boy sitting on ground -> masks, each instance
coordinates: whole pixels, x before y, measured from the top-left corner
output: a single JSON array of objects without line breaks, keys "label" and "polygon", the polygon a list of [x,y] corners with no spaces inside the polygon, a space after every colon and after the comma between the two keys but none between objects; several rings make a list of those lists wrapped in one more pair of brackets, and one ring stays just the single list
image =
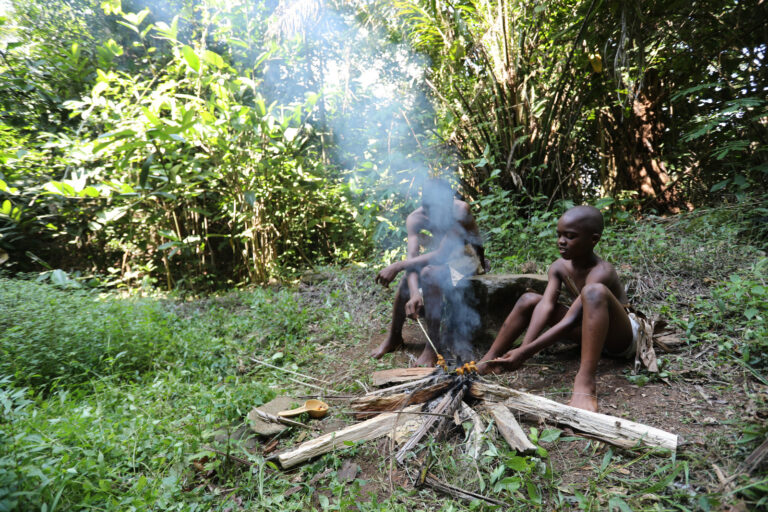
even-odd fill
[{"label": "boy sitting on ground", "polygon": [[[466,329],[456,329],[444,341],[439,336],[444,297],[457,311],[463,296],[456,287],[464,277],[484,272],[487,265],[478,227],[468,204],[456,197],[449,183],[440,179],[429,179],[422,186],[422,205],[411,213],[406,219],[407,241],[407,257],[386,267],[377,274],[375,281],[386,287],[404,270],[405,276],[398,287],[393,308],[391,325],[388,336],[371,354],[376,359],[396,349],[403,343],[402,330],[406,317],[417,319],[420,315],[425,317],[429,338],[436,344],[439,351],[447,356],[449,352],[466,362],[473,358],[470,340]],[[437,355],[428,342],[417,361],[418,365],[433,366],[437,360]],[[424,231],[431,233],[430,250],[420,255],[420,234]],[[470,312],[463,308],[463,312],[468,316]]]},{"label": "boy sitting on ground", "polygon": [[[611,357],[634,358],[637,346],[638,324],[632,320],[625,307],[628,300],[614,267],[592,251],[600,239],[603,229],[603,219],[599,210],[590,206],[578,206],[567,211],[557,222],[557,244],[561,257],[550,266],[548,273],[548,283],[543,295],[528,293],[522,295],[505,321],[490,349],[477,365],[481,373],[495,373],[515,370],[536,353],[558,341],[568,339],[581,341],[581,360],[569,405],[597,412],[596,377],[597,365],[602,353]],[[576,297],[571,306],[567,307],[557,302],[562,283]],[[527,327],[521,346],[510,350],[513,343]],[[544,332],[546,326],[552,327]]]}]

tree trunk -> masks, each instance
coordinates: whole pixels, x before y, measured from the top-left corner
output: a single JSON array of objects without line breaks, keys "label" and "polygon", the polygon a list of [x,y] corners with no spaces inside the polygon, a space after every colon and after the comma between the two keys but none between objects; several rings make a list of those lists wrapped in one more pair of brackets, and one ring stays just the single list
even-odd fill
[{"label": "tree trunk", "polygon": [[605,110],[603,124],[607,132],[605,136],[613,152],[613,160],[615,164],[615,174],[611,176],[602,175],[604,189],[615,195],[626,190],[638,191],[640,200],[647,204],[654,204],[662,211],[676,212],[686,205],[680,196],[674,189],[672,181],[665,167],[661,153],[661,149],[665,126],[665,114],[662,109],[666,92],[656,69],[649,69],[645,74],[642,83],[635,89],[632,99],[631,112],[627,113],[620,104]]}]

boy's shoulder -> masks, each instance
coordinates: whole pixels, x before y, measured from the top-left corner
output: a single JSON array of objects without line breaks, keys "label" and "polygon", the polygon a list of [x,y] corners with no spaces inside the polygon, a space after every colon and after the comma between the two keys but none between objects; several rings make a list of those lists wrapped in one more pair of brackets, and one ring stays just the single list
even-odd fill
[{"label": "boy's shoulder", "polygon": [[549,276],[562,279],[566,277],[574,278],[581,277],[583,278],[590,277],[593,282],[599,282],[612,281],[618,276],[615,267],[610,263],[598,257],[594,266],[584,269],[579,272],[574,269],[570,261],[561,257],[554,261],[549,268]]}]

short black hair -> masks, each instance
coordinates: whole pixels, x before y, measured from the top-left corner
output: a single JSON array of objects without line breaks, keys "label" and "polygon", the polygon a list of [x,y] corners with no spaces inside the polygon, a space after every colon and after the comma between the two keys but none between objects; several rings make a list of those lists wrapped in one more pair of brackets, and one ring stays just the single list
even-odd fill
[{"label": "short black hair", "polygon": [[426,180],[425,180],[422,186],[422,202],[428,204],[439,204],[454,200],[455,194],[450,184],[446,180],[439,178],[431,178]]},{"label": "short black hair", "polygon": [[600,210],[592,206],[586,205],[580,205],[567,210],[563,215],[563,217],[571,217],[578,220],[580,222],[592,233],[602,234],[604,227],[604,220]]}]

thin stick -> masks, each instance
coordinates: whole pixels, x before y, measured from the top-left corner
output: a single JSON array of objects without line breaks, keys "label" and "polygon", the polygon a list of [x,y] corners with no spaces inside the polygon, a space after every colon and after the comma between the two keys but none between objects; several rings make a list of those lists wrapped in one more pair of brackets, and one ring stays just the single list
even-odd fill
[{"label": "thin stick", "polygon": [[305,382],[295,379],[291,377],[287,377],[287,379],[294,382],[304,386],[320,390],[326,393],[334,394],[333,393],[335,392],[326,388]]},{"label": "thin stick", "polygon": [[431,375],[422,379],[411,381],[405,383],[368,392],[363,396],[372,396],[392,394],[393,392],[397,392],[418,387],[432,380],[434,380],[445,375],[435,374],[437,375]]},{"label": "thin stick", "polygon": [[250,360],[262,365],[285,372],[293,374],[297,376],[316,381],[329,385],[333,384],[332,383],[310,376],[302,374],[298,372],[275,366],[271,364],[257,359],[253,357],[250,357]]},{"label": "thin stick", "polygon": [[287,425],[299,427],[308,429],[317,430],[317,428],[292,420],[267,413],[258,409],[253,409],[251,412],[256,414],[261,418],[268,422],[279,423]]},{"label": "thin stick", "polygon": [[439,356],[440,355],[437,349],[427,333],[421,322],[419,317],[416,317],[417,322],[419,326],[423,332],[427,340],[437,356]]},{"label": "thin stick", "polygon": [[426,485],[434,489],[445,493],[456,498],[471,500],[478,499],[496,505],[504,506],[505,503],[496,499],[466,490],[443,482],[430,473],[426,473],[423,481],[423,485]]},{"label": "thin stick", "polygon": [[[254,463],[247,460],[214,448],[210,446],[203,446],[203,449],[208,450],[223,456],[236,462],[248,466],[253,467],[257,465],[257,463]],[[267,465],[267,470],[272,470]]]},{"label": "thin stick", "polygon": [[396,412],[402,414],[424,415],[431,416],[438,416],[442,417],[453,418],[453,416],[445,414],[431,412],[417,411],[395,410],[396,411],[388,410],[349,410],[345,409],[336,412],[352,414],[376,414],[389,413]]}]

